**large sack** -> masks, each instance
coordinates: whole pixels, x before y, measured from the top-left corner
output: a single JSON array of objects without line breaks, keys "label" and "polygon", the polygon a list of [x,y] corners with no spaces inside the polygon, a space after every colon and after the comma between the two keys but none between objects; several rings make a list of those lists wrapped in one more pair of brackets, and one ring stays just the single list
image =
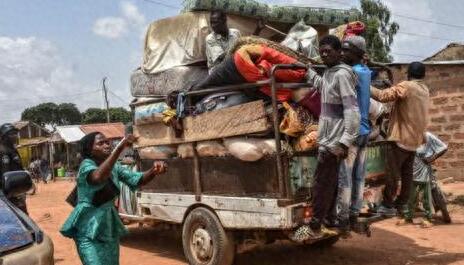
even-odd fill
[{"label": "large sack", "polygon": [[161,122],[163,119],[163,112],[169,109],[169,107],[166,103],[162,102],[160,103],[154,103],[146,105],[140,106],[136,106],[134,112],[134,121],[135,125],[150,124],[150,123]]},{"label": "large sack", "polygon": [[249,139],[242,137],[238,137],[236,138],[232,138],[224,139],[224,144],[227,149],[229,153],[238,159],[245,161],[251,162],[256,161],[260,159],[264,156],[263,150],[259,143],[254,139]]},{"label": "large sack", "polygon": [[180,158],[189,158],[194,156],[194,151],[193,144],[189,143],[184,143],[186,144],[180,144],[177,149],[177,153]]},{"label": "large sack", "polygon": [[202,142],[198,142],[196,149],[200,157],[222,157],[227,155],[228,153],[227,149],[218,141],[206,141]]},{"label": "large sack", "polygon": [[305,56],[315,60],[320,60],[318,48],[318,32],[312,27],[305,24],[305,23],[301,21],[295,25],[289,32],[286,38],[280,43],[283,45],[290,48],[295,51],[304,54]]},{"label": "large sack", "polygon": [[208,71],[206,67],[196,66],[180,66],[155,74],[146,74],[140,69],[136,70],[131,76],[131,92],[133,97],[146,96],[162,96],[174,91],[179,91],[183,89],[188,88],[194,84],[199,80],[201,80],[208,76]]},{"label": "large sack", "polygon": [[176,154],[177,150],[177,148],[173,146],[154,146],[152,147],[148,147],[142,148],[138,150],[140,158],[143,159],[149,159],[153,160],[162,159],[168,159],[172,157]]},{"label": "large sack", "polygon": [[251,162],[256,161],[260,159],[265,155],[270,155],[276,153],[276,144],[274,139],[247,138],[243,137],[236,137],[234,138],[230,138],[224,139],[224,145],[229,153],[238,159],[245,161]]}]

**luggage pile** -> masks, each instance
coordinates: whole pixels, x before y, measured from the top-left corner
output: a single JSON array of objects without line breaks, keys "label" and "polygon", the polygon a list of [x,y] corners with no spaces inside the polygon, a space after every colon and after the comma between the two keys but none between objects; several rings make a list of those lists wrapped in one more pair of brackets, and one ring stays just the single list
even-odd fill
[{"label": "luggage pile", "polygon": [[[265,28],[260,35],[261,39],[244,38],[236,50],[240,49],[243,45],[261,43],[295,59],[307,63],[318,56],[316,47],[318,34],[327,32],[329,27],[345,23],[345,19],[354,20],[360,15],[356,10],[339,10],[311,8],[272,6],[251,0],[185,0],[183,13],[178,16],[155,21],[148,28],[145,40],[143,62],[140,68],[133,72],[130,82],[132,95],[135,99],[132,105],[134,113],[134,132],[139,138],[137,148],[142,159],[153,159],[190,158],[196,155],[203,157],[215,157],[232,156],[243,161],[256,161],[277,151],[273,133],[269,108],[270,100],[252,98],[238,91],[206,95],[195,104],[189,104],[187,99],[182,97],[182,93],[171,103],[168,96],[191,88],[209,76],[206,66],[205,39],[210,30],[209,23],[209,11],[217,9],[224,10],[228,15],[228,23],[230,27],[240,30],[244,36],[251,35],[259,19],[264,19],[268,25],[285,32],[291,32],[285,40],[274,31]],[[320,98],[318,93],[310,88],[304,88],[290,92],[286,98],[290,103],[282,101],[279,110],[282,120],[279,129],[285,135],[284,146],[292,151],[303,152],[314,150],[317,146],[317,123],[320,110]],[[268,40],[284,41],[282,45]]]}]

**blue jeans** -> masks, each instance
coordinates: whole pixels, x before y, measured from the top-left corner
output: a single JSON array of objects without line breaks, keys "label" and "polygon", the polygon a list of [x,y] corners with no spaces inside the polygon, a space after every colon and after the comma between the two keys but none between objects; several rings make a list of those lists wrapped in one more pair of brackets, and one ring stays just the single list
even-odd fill
[{"label": "blue jeans", "polygon": [[358,216],[363,206],[363,197],[366,168],[366,148],[368,141],[368,135],[363,135],[358,137],[354,144],[349,147],[348,156],[341,162],[339,174],[337,204],[336,208],[337,212],[337,219],[341,221],[345,221],[349,220],[350,215]]}]

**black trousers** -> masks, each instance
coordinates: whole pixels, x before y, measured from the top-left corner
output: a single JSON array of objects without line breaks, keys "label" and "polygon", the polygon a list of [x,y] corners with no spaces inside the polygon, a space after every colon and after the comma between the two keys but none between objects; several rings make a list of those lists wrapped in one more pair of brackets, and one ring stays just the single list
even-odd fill
[{"label": "black trousers", "polygon": [[319,151],[318,157],[318,161],[315,172],[314,180],[314,184],[312,188],[312,195],[313,217],[310,225],[312,229],[320,229],[321,223],[331,211],[335,205],[337,196],[338,184],[338,177],[340,165],[340,159],[328,151]]},{"label": "black trousers", "polygon": [[[401,207],[407,204],[410,196],[411,189],[413,182],[413,166],[416,152],[402,149],[395,144],[393,144],[387,147],[386,160],[386,186],[383,193],[383,200],[382,204],[387,207]],[[398,187],[398,180],[401,180],[401,190],[399,196],[395,199]]]}]

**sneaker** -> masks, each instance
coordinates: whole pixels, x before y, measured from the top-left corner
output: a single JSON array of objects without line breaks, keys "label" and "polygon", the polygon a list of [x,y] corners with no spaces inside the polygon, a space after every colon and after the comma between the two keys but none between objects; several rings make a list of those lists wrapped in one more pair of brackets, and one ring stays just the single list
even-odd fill
[{"label": "sneaker", "polygon": [[376,209],[376,213],[377,213],[385,217],[393,217],[397,215],[397,210],[395,208],[389,207],[387,207],[382,205]]},{"label": "sneaker", "polygon": [[[293,232],[289,237],[291,240],[297,242],[302,243],[305,241],[312,239],[318,239],[323,237],[322,229],[318,231],[314,230],[311,229],[309,225],[303,225]],[[328,233],[325,229],[324,232]]]},{"label": "sneaker", "polygon": [[[336,231],[332,229],[330,229],[324,226],[322,226],[321,229],[320,233],[325,237],[329,237],[338,235],[339,233]],[[349,231],[348,232],[349,234]]]},{"label": "sneaker", "polygon": [[410,224],[413,224],[413,220],[411,219],[405,219],[401,218],[403,219],[398,220],[396,224],[398,226],[402,226]]},{"label": "sneaker", "polygon": [[421,225],[422,228],[429,228],[433,227],[433,223],[429,220],[427,219],[423,219]]}]

